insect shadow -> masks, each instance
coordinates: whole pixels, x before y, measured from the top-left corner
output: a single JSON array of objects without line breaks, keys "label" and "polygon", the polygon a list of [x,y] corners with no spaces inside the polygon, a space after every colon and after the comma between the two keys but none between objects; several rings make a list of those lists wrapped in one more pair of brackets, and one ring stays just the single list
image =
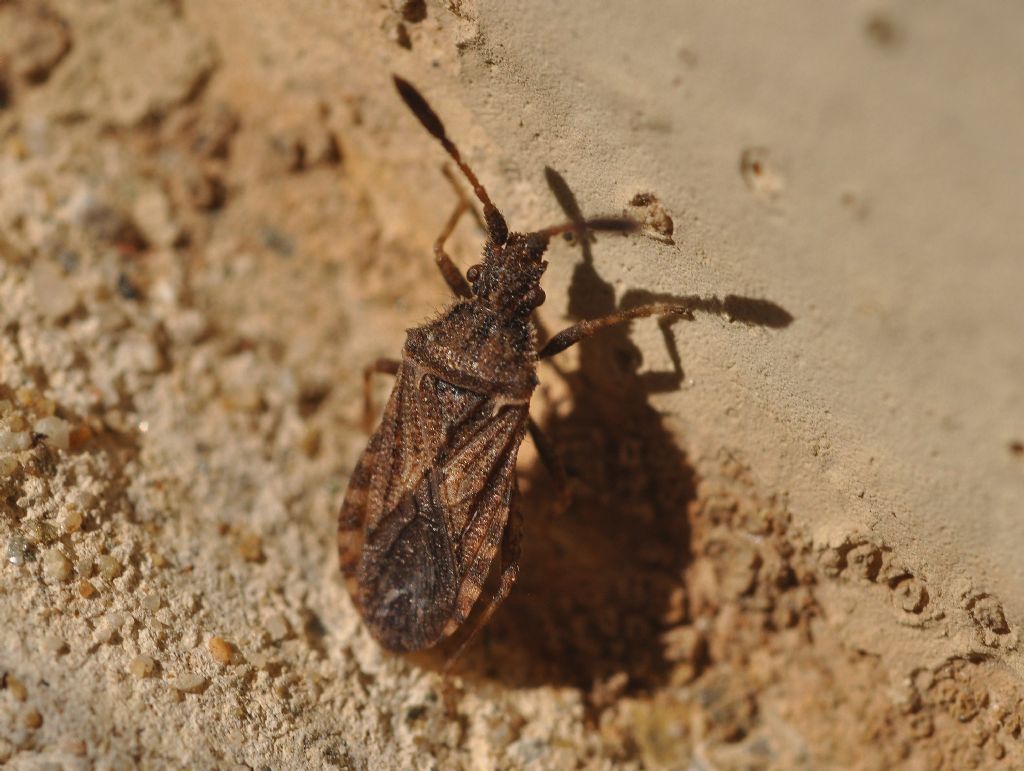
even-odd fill
[{"label": "insect shadow", "polygon": [[[660,322],[673,365],[670,371],[639,373],[643,355],[630,339],[629,324],[621,324],[579,344],[579,368],[562,374],[571,393],[571,412],[549,416],[545,426],[570,478],[574,501],[564,513],[554,510],[550,483],[539,466],[525,473],[531,483],[524,496],[526,542],[518,585],[466,661],[468,671],[512,686],[569,685],[599,694],[602,683],[614,682],[625,692],[643,692],[663,684],[671,670],[660,641],[664,631],[687,620],[683,572],[691,557],[687,508],[695,497],[696,473],[649,401],[650,394],[677,390],[685,379],[672,328],[679,318]],[[580,241],[583,259],[576,265],[570,287],[569,316],[580,319],[602,317],[616,310],[653,301],[668,301],[749,324],[775,328],[788,326],[794,317],[771,301],[739,297],[683,297],[630,290],[617,303],[614,287],[596,272],[589,241]],[[548,183],[562,207],[574,222],[584,218],[565,180],[554,170],[546,169]]]}]

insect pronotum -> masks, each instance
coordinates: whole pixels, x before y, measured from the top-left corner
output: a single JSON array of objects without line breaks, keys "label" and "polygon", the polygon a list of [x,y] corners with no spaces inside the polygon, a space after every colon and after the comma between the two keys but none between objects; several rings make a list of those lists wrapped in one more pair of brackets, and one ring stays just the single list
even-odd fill
[{"label": "insect pronotum", "polygon": [[350,593],[371,634],[386,649],[404,653],[431,647],[461,628],[480,596],[495,558],[500,554],[500,579],[458,653],[486,623],[508,595],[517,577],[521,527],[515,467],[519,446],[528,430],[556,480],[564,480],[554,455],[528,412],[538,363],[612,324],[648,316],[689,313],[682,305],[650,304],[575,324],[553,336],[538,350],[531,315],[546,297],[539,283],[547,265],[543,258],[551,236],[583,229],[630,232],[636,223],[624,218],[601,218],[524,233],[509,232],[504,218],[446,133],[444,125],[417,89],[397,76],[393,80],[404,102],[460,169],[482,205],[487,234],[482,261],[462,275],[445,251],[444,243],[471,204],[462,197],[434,245],[436,263],[457,299],[438,317],[408,332],[401,360],[380,359],[365,370],[365,414],[371,414],[369,384],[373,373],[391,373],[397,378],[379,425],[354,469],[340,513],[338,537],[341,569]]}]

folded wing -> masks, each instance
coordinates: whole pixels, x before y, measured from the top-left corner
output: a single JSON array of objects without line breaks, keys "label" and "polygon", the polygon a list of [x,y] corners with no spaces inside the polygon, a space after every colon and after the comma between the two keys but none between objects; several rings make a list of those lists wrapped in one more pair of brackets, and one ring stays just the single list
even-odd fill
[{"label": "folded wing", "polygon": [[491,398],[447,383],[429,374],[414,374],[412,365],[405,364],[380,426],[356,469],[341,514],[349,529],[348,541],[341,530],[343,570],[347,559],[349,584],[371,632],[388,649],[406,652],[431,646],[465,619],[477,598],[506,528],[514,483],[514,464],[526,421],[526,405],[509,405],[495,411]]}]

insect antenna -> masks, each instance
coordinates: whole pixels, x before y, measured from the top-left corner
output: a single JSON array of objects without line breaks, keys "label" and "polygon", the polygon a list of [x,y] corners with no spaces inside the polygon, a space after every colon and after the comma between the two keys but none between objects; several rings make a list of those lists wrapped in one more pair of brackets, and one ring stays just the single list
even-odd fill
[{"label": "insect antenna", "polygon": [[393,79],[400,96],[427,131],[437,139],[462,172],[472,187],[476,196],[483,205],[485,219],[490,236],[495,243],[502,244],[507,240],[508,229],[505,220],[474,173],[463,160],[458,149],[447,136],[443,123],[416,88],[407,81],[395,75]]},{"label": "insect antenna", "polygon": [[639,223],[632,219],[624,217],[606,217],[602,218],[596,218],[579,222],[569,222],[535,231],[535,235],[542,235],[548,238],[565,233],[573,233],[580,237],[584,236],[587,231],[601,231],[631,233],[639,229]]}]

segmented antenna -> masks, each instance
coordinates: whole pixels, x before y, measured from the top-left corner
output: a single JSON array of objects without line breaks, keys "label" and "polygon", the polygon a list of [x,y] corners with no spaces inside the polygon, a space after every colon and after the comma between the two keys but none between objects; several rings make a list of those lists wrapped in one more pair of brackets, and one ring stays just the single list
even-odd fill
[{"label": "segmented antenna", "polygon": [[605,217],[587,220],[580,222],[570,222],[536,231],[536,235],[542,235],[549,238],[563,233],[572,232],[581,237],[588,231],[605,231],[627,233],[635,232],[640,227],[637,221],[624,217]]},{"label": "segmented antenna", "polygon": [[491,239],[500,245],[507,240],[507,226],[503,217],[474,173],[462,159],[460,152],[447,136],[443,123],[416,88],[407,81],[396,75],[392,78],[402,99],[428,132],[438,140],[462,172],[472,187],[476,196],[483,205],[485,219]]}]

